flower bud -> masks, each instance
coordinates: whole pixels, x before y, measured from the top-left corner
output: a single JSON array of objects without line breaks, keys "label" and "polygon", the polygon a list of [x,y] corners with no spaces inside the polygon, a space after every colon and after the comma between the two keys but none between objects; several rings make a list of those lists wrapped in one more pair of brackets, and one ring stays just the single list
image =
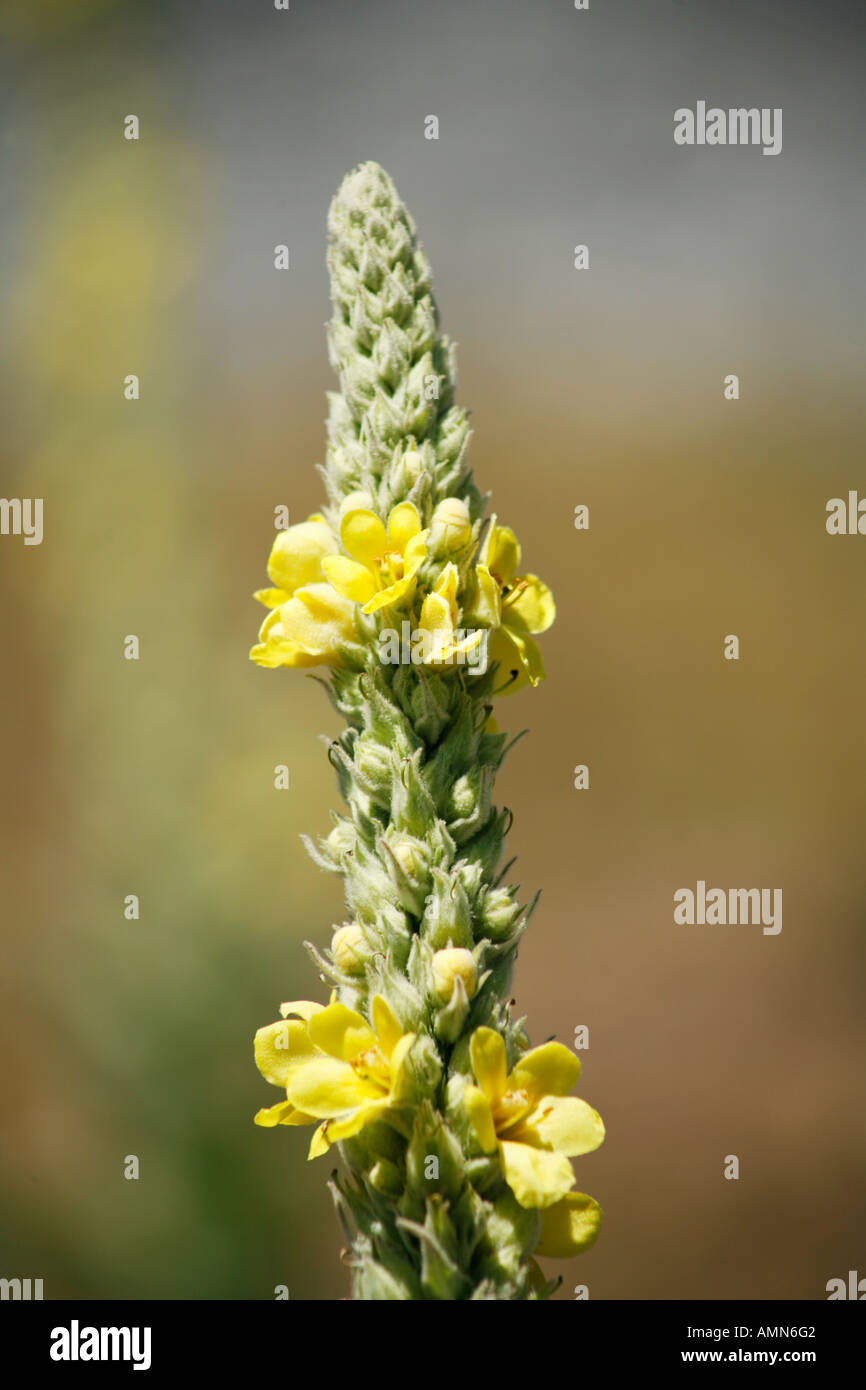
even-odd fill
[{"label": "flower bud", "polygon": [[417,450],[409,450],[403,454],[398,463],[400,481],[408,492],[421,476],[425,470],[424,458]]},{"label": "flower bud", "polygon": [[393,855],[409,878],[413,880],[419,879],[426,874],[428,866],[424,843],[412,836],[398,832],[390,838],[389,845]]},{"label": "flower bud", "polygon": [[502,886],[485,890],[481,895],[477,909],[479,921],[486,935],[496,941],[504,940],[513,929],[522,910],[509,887]]},{"label": "flower bud", "polygon": [[433,513],[432,522],[431,548],[441,548],[447,553],[454,553],[466,547],[472,539],[472,527],[468,508],[463,501],[455,497],[447,497],[438,504]]},{"label": "flower bud", "polygon": [[386,1196],[394,1198],[401,1196],[405,1185],[403,1177],[396,1165],[385,1159],[380,1159],[375,1162],[368,1175],[368,1180],[371,1186]]},{"label": "flower bud", "polygon": [[477,802],[479,777],[477,770],[473,768],[472,773],[464,774],[457,778],[451,789],[450,798],[450,812],[454,818],[470,816]]},{"label": "flower bud", "polygon": [[340,821],[328,835],[325,839],[325,844],[338,861],[342,855],[354,849],[356,841],[356,833],[354,827],[347,821]]},{"label": "flower bud", "polygon": [[444,1003],[450,1000],[457,979],[461,980],[468,998],[475,992],[477,980],[477,967],[472,953],[464,948],[445,948],[434,953],[431,968],[433,987],[436,996]]},{"label": "flower bud", "polygon": [[373,500],[368,492],[364,491],[355,491],[348,494],[342,501],[340,507],[340,514],[342,518],[348,511],[359,509],[370,510],[374,510]]},{"label": "flower bud", "polygon": [[354,747],[354,760],[355,766],[369,789],[379,793],[390,790],[392,781],[392,757],[390,749],[382,747],[371,739],[360,738]]},{"label": "flower bud", "polygon": [[366,939],[360,926],[356,923],[346,923],[336,930],[332,939],[331,948],[335,964],[340,970],[349,975],[358,975],[363,973],[365,961],[368,955]]}]

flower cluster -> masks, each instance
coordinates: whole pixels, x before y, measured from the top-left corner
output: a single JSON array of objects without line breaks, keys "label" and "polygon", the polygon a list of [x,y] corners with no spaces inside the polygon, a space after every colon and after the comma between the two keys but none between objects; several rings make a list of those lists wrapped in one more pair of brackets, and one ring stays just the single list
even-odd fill
[{"label": "flower cluster", "polygon": [[332,993],[326,1004],[304,1000],[283,1004],[280,1018],[255,1034],[256,1065],[282,1098],[255,1116],[260,1127],[311,1126],[310,1159],[337,1148],[348,1176],[331,1180],[334,1198],[349,1238],[354,1297],[362,1299],[538,1299],[552,1292],[533,1256],[571,1257],[594,1242],[601,1222],[599,1204],[576,1189],[571,1160],[599,1147],[605,1132],[597,1112],[572,1094],[581,1066],[569,1048],[552,1041],[534,1049],[508,1003],[517,946],[531,914],[497,870],[511,814],[493,804],[494,777],[508,749],[491,716],[494,697],[540,683],[545,673],[537,638],[555,621],[554,596],[535,574],[524,572],[517,536],[486,510],[467,467],[468,421],[454,401],[454,349],[438,328],[428,264],[392,182],[378,166],[368,163],[347,177],[331,207],[329,261],[334,309],[328,340],[341,391],[330,396],[325,480],[328,500],[321,512],[276,534],[267,567],[271,586],[255,596],[269,610],[250,656],[260,667],[329,668],[329,691],[347,726],[328,746],[347,810],[310,850],[319,866],[343,877],[348,919],[335,927],[328,950],[307,946]]},{"label": "flower cluster", "polygon": [[[497,1153],[504,1179],[523,1208],[544,1210],[536,1253],[567,1259],[589,1246],[598,1234],[601,1217],[599,1205],[585,1194],[574,1192],[575,1178],[568,1158],[589,1153],[602,1143],[605,1131],[600,1116],[582,1100],[568,1095],[580,1073],[580,1061],[560,1043],[550,1042],[524,1053],[508,1074],[503,1036],[484,1026],[471,1035],[470,1052],[476,1083],[464,1086],[463,1101],[480,1153]],[[385,999],[375,994],[370,1005],[371,1023],[334,999],[327,1007],[306,1000],[281,1005],[282,1020],[260,1029],[255,1038],[255,1059],[264,1079],[285,1090],[287,1099],[257,1113],[254,1121],[262,1126],[318,1124],[309,1146],[309,1159],[323,1155],[333,1143],[355,1136],[378,1119],[404,1129],[408,1110],[420,1100],[409,1063],[416,1035],[404,1031]],[[440,998],[475,989],[475,968],[471,953],[450,949],[435,953],[431,969]]]},{"label": "flower cluster", "polygon": [[[270,609],[250,658],[265,667],[351,666],[357,659],[352,650],[366,635],[356,624],[356,614],[379,615],[378,632],[408,618],[422,638],[426,666],[451,666],[480,644],[484,630],[491,634],[490,658],[498,663],[504,678],[499,694],[538,684],[545,674],[539,647],[533,638],[549,629],[556,615],[552,591],[534,574],[518,574],[522,550],[513,531],[489,518],[480,544],[465,501],[447,496],[435,508],[426,528],[415,504],[407,500],[393,507],[384,522],[373,509],[370,496],[355,492],[342,502],[337,533],[319,513],[278,533],[267,566],[274,587],[257,591],[255,597]],[[472,635],[455,640],[462,621]]]}]

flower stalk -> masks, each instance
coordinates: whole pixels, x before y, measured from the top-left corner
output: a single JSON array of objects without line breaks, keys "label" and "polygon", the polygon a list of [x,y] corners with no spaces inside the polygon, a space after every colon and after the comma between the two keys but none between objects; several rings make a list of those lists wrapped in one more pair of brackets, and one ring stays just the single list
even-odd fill
[{"label": "flower stalk", "polygon": [[[345,1171],[330,1182],[349,1247],[355,1299],[539,1299],[551,1294],[534,1256],[571,1257],[596,1239],[601,1213],[593,1199],[577,1192],[570,1158],[591,1152],[605,1137],[602,1122],[592,1107],[570,1094],[581,1068],[573,1052],[555,1041],[533,1049],[507,1004],[517,947],[532,911],[497,874],[510,813],[493,805],[493,784],[508,747],[492,719],[494,699],[542,680],[545,671],[536,641],[556,616],[553,595],[535,574],[521,572],[521,550],[513,532],[489,515],[468,469],[469,421],[455,401],[455,350],[439,329],[428,263],[392,181],[372,162],[347,175],[329,210],[329,261],[333,306],[328,348],[341,390],[329,395],[323,511],[277,535],[267,566],[271,586],[255,595],[269,610],[250,656],[263,667],[330,668],[329,692],[347,727],[329,748],[346,809],[325,839],[307,845],[318,865],[344,879],[347,913],[326,950],[307,945],[331,992],[328,1002],[294,1001],[256,1035],[256,1065],[286,1097],[255,1116],[260,1126],[314,1126],[309,1157],[337,1149]],[[409,628],[413,644],[382,640]]]}]

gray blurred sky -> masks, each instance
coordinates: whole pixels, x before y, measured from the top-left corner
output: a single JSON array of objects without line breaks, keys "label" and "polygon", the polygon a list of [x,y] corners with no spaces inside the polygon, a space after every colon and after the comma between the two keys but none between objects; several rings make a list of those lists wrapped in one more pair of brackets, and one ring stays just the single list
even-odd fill
[{"label": "gray blurred sky", "polygon": [[[589,12],[576,12],[569,0],[347,3],[295,0],[286,14],[270,4],[194,3],[120,6],[17,55],[7,85],[7,223],[26,219],[51,167],[62,163],[81,123],[103,122],[112,141],[126,110],[141,114],[144,141],[154,129],[192,146],[209,192],[206,213],[189,228],[199,245],[199,293],[209,353],[238,367],[271,360],[275,349],[314,350],[327,306],[322,232],[328,202],[346,169],[373,157],[390,170],[416,218],[431,256],[447,328],[456,337],[523,335],[535,357],[562,338],[616,353],[639,371],[663,356],[690,358],[739,349],[747,336],[766,358],[783,354],[792,367],[862,372],[862,49],[866,12],[861,4],[678,0],[593,0]],[[673,111],[701,99],[723,106],[783,107],[785,148],[776,159],[751,148],[683,149],[673,144]],[[292,247],[291,284],[275,284],[271,247],[280,240]],[[48,129],[40,113],[56,99],[70,111],[65,130]],[[572,268],[572,246],[589,243],[592,271],[580,277]],[[440,140],[424,140],[424,116],[440,117]]]}]

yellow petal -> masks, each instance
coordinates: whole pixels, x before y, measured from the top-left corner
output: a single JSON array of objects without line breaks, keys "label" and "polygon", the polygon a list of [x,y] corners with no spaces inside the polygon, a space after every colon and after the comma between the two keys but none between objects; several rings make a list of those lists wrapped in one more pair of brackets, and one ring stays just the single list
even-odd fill
[{"label": "yellow petal", "polygon": [[454,630],[450,607],[446,598],[434,591],[426,595],[423,602],[420,615],[419,628],[424,629],[432,634],[441,634],[450,638]]},{"label": "yellow petal", "polygon": [[521,549],[514,533],[510,528],[498,526],[493,516],[480,558],[501,586],[509,586],[516,573],[521,560]]},{"label": "yellow petal", "polygon": [[498,694],[515,693],[529,684],[536,686],[545,675],[540,650],[531,637],[522,635],[503,625],[492,634],[490,645],[490,660],[499,662],[499,680],[509,682],[501,685]]},{"label": "yellow petal", "polygon": [[375,1045],[376,1040],[370,1027],[361,1015],[339,1003],[332,1003],[310,1019],[308,1026],[310,1040],[323,1052],[347,1064],[362,1052]]},{"label": "yellow petal", "polygon": [[382,1098],[381,1089],[358,1077],[349,1065],[334,1058],[321,1056],[290,1069],[287,1084],[287,1096],[298,1108],[317,1118],[324,1119],[340,1116],[368,1100]]},{"label": "yellow petal", "polygon": [[253,597],[270,609],[274,609],[279,607],[291,597],[287,592],[281,589],[262,589],[254,592]]},{"label": "yellow petal", "polygon": [[265,1129],[274,1129],[275,1124],[280,1126],[286,1115],[297,1115],[297,1112],[291,1101],[278,1101],[278,1105],[271,1105],[264,1111],[257,1111],[253,1118],[253,1125],[260,1125]]},{"label": "yellow petal", "polygon": [[[461,661],[480,647],[486,635],[481,630],[456,643],[445,633],[437,633],[432,635],[423,654],[424,663],[433,667],[453,664],[456,661]],[[480,669],[482,664],[476,660],[474,664]]]},{"label": "yellow petal", "polygon": [[313,667],[320,663],[320,658],[311,656],[295,643],[270,638],[267,642],[258,644],[251,649],[249,655],[254,664],[270,669],[274,669],[283,666],[293,668],[304,668]]},{"label": "yellow petal", "polygon": [[315,1123],[314,1117],[300,1111],[289,1101],[282,1101],[266,1109],[259,1110],[254,1117],[254,1123],[262,1127],[274,1127],[281,1124],[290,1125],[299,1125]]},{"label": "yellow petal", "polygon": [[605,1136],[605,1129],[600,1115],[585,1102],[575,1097],[548,1096],[523,1120],[520,1132],[527,1142],[572,1157],[592,1152],[600,1146]]},{"label": "yellow petal", "polygon": [[486,630],[478,630],[471,633],[458,644],[455,649],[457,651],[472,651],[483,645],[488,635]]},{"label": "yellow petal", "polygon": [[464,1101],[468,1115],[484,1152],[491,1153],[496,1149],[497,1141],[490,1103],[480,1088],[468,1084],[464,1091]]},{"label": "yellow petal", "polygon": [[524,1090],[530,1095],[536,1098],[567,1095],[579,1078],[581,1067],[579,1059],[568,1047],[558,1042],[548,1042],[525,1053],[520,1059],[508,1079],[508,1090]]},{"label": "yellow petal", "polygon": [[417,1035],[413,1033],[407,1033],[402,1036],[395,1046],[390,1058],[390,1101],[396,1105],[402,1102],[408,1097],[412,1083],[407,1064],[411,1050]]},{"label": "yellow petal", "polygon": [[344,556],[332,556],[323,561],[323,570],[327,579],[339,595],[356,603],[366,603],[377,591],[376,579],[371,571],[356,561]]},{"label": "yellow petal", "polygon": [[434,591],[446,597],[450,602],[455,601],[459,582],[459,573],[453,562],[449,562],[444,568],[434,587]]},{"label": "yellow petal", "polygon": [[556,606],[551,590],[536,575],[527,575],[516,578],[512,591],[503,601],[503,610],[508,626],[522,633],[540,634],[549,629],[556,617]]},{"label": "yellow petal", "polygon": [[[536,687],[545,677],[545,671],[541,651],[538,645],[531,636],[524,636],[522,640],[521,653],[521,658],[525,672],[531,685]],[[512,640],[516,640],[515,634],[512,628],[508,633]]]},{"label": "yellow petal", "polygon": [[274,636],[280,638],[284,637],[281,626],[280,611],[270,611],[267,616],[263,619],[258,634],[261,641],[265,641]]},{"label": "yellow petal", "polygon": [[406,575],[414,574],[426,558],[427,552],[426,542],[429,535],[429,529],[422,530],[410,540],[403,551]]},{"label": "yellow petal", "polygon": [[402,1027],[385,999],[377,993],[371,1001],[371,1018],[373,1030],[376,1036],[380,1050],[386,1058],[390,1059],[397,1044],[404,1035]]},{"label": "yellow petal", "polygon": [[437,581],[433,592],[444,600],[448,608],[452,625],[456,624],[458,608],[457,597],[459,578],[458,572],[455,566],[449,562]]},{"label": "yellow petal", "polygon": [[535,1148],[523,1143],[503,1140],[499,1145],[505,1179],[521,1205],[528,1208],[544,1208],[552,1205],[565,1195],[574,1184],[574,1175],[568,1159],[561,1154]]},{"label": "yellow petal", "polygon": [[506,1051],[504,1041],[500,1034],[487,1027],[478,1027],[473,1033],[470,1045],[470,1054],[474,1072],[479,1085],[492,1107],[496,1106],[506,1090]]},{"label": "yellow petal", "polygon": [[333,1143],[353,1136],[361,1131],[365,1126],[382,1117],[390,1107],[390,1101],[386,1098],[365,1102],[345,1118],[331,1122],[327,1129],[328,1142]]},{"label": "yellow petal", "polygon": [[349,510],[343,515],[340,526],[340,536],[343,547],[349,556],[371,570],[376,561],[384,556],[388,548],[388,537],[383,523],[372,511],[363,508]]},{"label": "yellow petal", "polygon": [[497,515],[493,512],[484,528],[484,536],[478,550],[478,563],[486,567],[488,566],[488,560],[492,547],[497,527]]},{"label": "yellow petal", "polygon": [[323,1011],[325,1006],[315,1001],[300,1000],[281,1003],[279,1012],[282,1018],[288,1018],[294,1015],[307,1021],[316,1013]]},{"label": "yellow petal", "polygon": [[254,1118],[255,1123],[267,1127],[271,1127],[276,1124],[294,1126],[316,1124],[316,1118],[295,1108],[291,1102],[284,1101],[266,1110],[260,1110]]},{"label": "yellow petal", "polygon": [[[266,634],[267,638],[273,637],[293,643],[309,656],[317,657],[319,661],[332,663],[338,660],[337,645],[354,637],[354,604],[337,594],[330,584],[323,582],[298,590],[294,596],[278,610],[279,620]],[[271,620],[266,618],[264,627]]]},{"label": "yellow petal", "polygon": [[[479,630],[460,641],[452,646],[448,658],[450,660],[458,659],[467,655],[471,652],[476,651],[481,645],[485,638],[485,631]],[[480,663],[476,661],[476,665],[480,667]]]},{"label": "yellow petal", "polygon": [[327,1135],[328,1122],[326,1121],[317,1127],[312,1137],[308,1153],[308,1160],[311,1160],[327,1152],[330,1145]]},{"label": "yellow petal", "polygon": [[271,1024],[258,1030],[255,1036],[255,1058],[257,1067],[266,1080],[281,1087],[286,1085],[289,1068],[302,1058],[315,1056],[315,1049],[308,1035],[306,1022],[290,1020]]},{"label": "yellow petal", "polygon": [[338,544],[328,525],[321,518],[311,519],[278,532],[273,544],[267,567],[269,576],[275,586],[285,591],[288,598],[301,586],[317,582],[322,579],[321,562],[326,555],[338,553]]},{"label": "yellow petal", "polygon": [[403,599],[411,596],[414,592],[416,584],[414,572],[406,575],[387,588],[382,590],[364,605],[363,610],[365,614],[374,613]]},{"label": "yellow petal", "polygon": [[466,599],[464,605],[464,620],[483,627],[496,628],[500,625],[502,608],[499,585],[484,564],[478,564],[470,574]]},{"label": "yellow petal", "polygon": [[554,1258],[571,1258],[592,1245],[599,1234],[602,1216],[600,1205],[587,1195],[576,1192],[569,1192],[558,1202],[544,1211],[541,1218],[541,1238],[535,1253],[542,1256]]},{"label": "yellow petal", "polygon": [[411,502],[403,502],[392,509],[388,518],[387,535],[390,549],[400,554],[404,554],[409,543],[421,530],[421,521],[416,508]]}]

